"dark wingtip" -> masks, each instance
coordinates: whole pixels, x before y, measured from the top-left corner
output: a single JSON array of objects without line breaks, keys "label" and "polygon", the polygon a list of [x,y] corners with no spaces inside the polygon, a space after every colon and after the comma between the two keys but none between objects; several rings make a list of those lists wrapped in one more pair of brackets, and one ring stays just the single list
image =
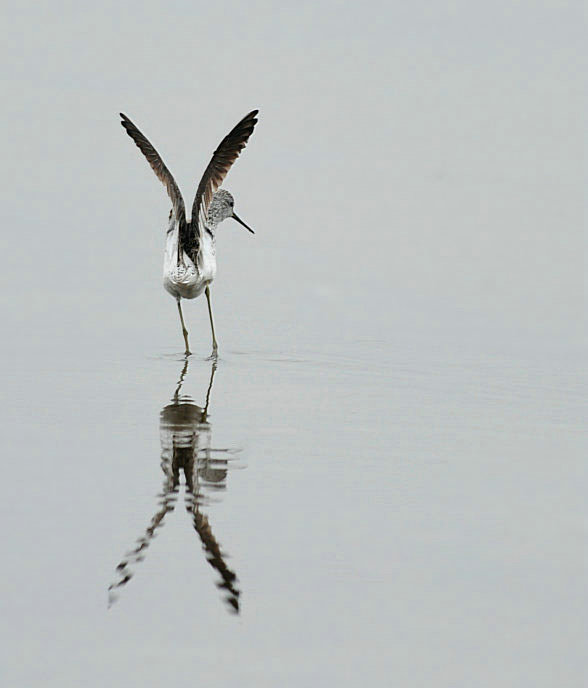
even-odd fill
[{"label": "dark wingtip", "polygon": [[239,124],[242,124],[246,122],[250,122],[254,124],[258,122],[257,117],[259,110],[255,109],[251,111],[246,115],[242,119]]}]

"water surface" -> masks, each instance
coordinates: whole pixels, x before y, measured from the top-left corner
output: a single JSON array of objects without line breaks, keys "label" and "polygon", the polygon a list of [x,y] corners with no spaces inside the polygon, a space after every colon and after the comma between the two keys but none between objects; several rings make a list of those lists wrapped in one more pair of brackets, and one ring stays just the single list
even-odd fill
[{"label": "water surface", "polygon": [[[133,3],[84,6],[20,2],[5,9],[2,180],[1,446],[3,459],[1,683],[12,688],[89,686],[355,686],[573,688],[583,685],[585,606],[585,347],[582,279],[584,183],[580,146],[586,120],[575,76],[584,41],[582,17],[557,3],[335,4],[326,0],[277,8],[273,3]],[[184,306],[194,356],[185,364],[176,306],[160,285],[169,199],[118,122],[121,109],[141,127],[160,151],[190,205],[200,175],[221,137],[253,107],[261,110],[255,133],[226,180],[239,213],[257,234],[223,224],[218,233],[218,277],[211,289],[221,356],[213,366],[205,300]]]}]

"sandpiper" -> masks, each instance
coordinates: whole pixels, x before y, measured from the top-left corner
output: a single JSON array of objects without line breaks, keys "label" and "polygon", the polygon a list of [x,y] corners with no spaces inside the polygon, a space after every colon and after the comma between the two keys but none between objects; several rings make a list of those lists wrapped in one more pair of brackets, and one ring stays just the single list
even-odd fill
[{"label": "sandpiper", "polygon": [[193,299],[205,292],[207,300],[212,334],[213,356],[217,354],[218,346],[215,334],[209,287],[216,275],[216,228],[225,218],[233,218],[252,233],[252,229],[234,213],[234,198],[228,191],[219,188],[231,167],[245,146],[257,122],[258,110],[252,110],[223,139],[214,153],[199,183],[192,207],[191,219],[187,220],[183,197],[172,175],[153,146],[127,116],[121,113],[122,125],[146,158],[156,175],[165,186],[172,203],[167,234],[163,273],[165,289],[176,299],[184,338],[186,355],[190,355],[188,335],[181,307],[181,299]]}]

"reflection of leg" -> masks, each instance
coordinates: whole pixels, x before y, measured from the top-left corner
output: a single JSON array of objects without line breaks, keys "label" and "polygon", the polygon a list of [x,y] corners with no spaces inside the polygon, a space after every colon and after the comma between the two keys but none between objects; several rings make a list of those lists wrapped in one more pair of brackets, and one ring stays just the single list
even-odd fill
[{"label": "reflection of leg", "polygon": [[178,400],[179,394],[185,378],[188,368],[188,362],[189,360],[187,356],[186,356],[183,368],[175,390],[173,400],[176,401]]},{"label": "reflection of leg", "polygon": [[218,348],[216,339],[215,334],[212,310],[210,296],[210,291],[208,285],[205,290],[208,306],[212,334],[213,348],[213,352],[216,352]]},{"label": "reflection of leg", "polygon": [[181,300],[179,297],[177,300],[177,304],[180,318],[182,327],[182,331],[185,343],[185,352],[187,356],[191,353],[189,348],[188,337],[188,332],[185,326],[181,305]]},{"label": "reflection of leg", "polygon": [[217,366],[217,362],[216,357],[213,357],[213,363],[211,369],[211,375],[208,388],[206,397],[205,406],[202,413],[202,418],[201,422],[206,422],[207,418],[208,409],[213,382]]}]

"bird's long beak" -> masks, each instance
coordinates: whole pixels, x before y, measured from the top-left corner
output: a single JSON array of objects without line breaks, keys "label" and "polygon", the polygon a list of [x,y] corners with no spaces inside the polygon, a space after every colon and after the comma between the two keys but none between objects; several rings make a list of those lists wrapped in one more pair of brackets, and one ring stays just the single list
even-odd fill
[{"label": "bird's long beak", "polygon": [[250,232],[254,234],[255,232],[233,212],[232,217],[234,219],[243,226]]}]

